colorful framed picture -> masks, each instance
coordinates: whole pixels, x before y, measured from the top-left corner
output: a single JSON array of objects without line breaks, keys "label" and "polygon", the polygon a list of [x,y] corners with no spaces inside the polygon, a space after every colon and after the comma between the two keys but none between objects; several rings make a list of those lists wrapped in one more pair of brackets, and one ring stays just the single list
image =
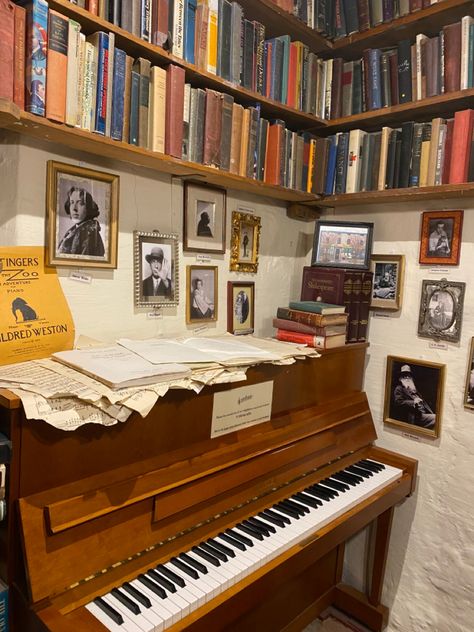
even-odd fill
[{"label": "colorful framed picture", "polygon": [[233,282],[229,281],[227,285],[227,331],[235,335],[249,334],[254,332],[255,288],[254,282]]},{"label": "colorful framed picture", "polygon": [[448,281],[444,278],[438,281],[432,280],[423,280],[418,327],[418,335],[437,340],[446,340],[452,342],[459,342],[462,322],[465,282]]},{"label": "colorful framed picture", "polygon": [[258,269],[258,264],[259,248],[261,225],[261,218],[245,212],[235,211],[232,214],[232,225],[231,244],[230,267],[231,271],[256,273]]},{"label": "colorful framed picture", "polygon": [[187,299],[186,308],[186,321],[188,324],[217,321],[218,278],[218,270],[217,266],[197,266],[191,265],[187,267],[187,288],[186,295]]},{"label": "colorful framed picture", "polygon": [[117,268],[117,263],[119,185],[119,176],[113,174],[48,160],[47,167],[47,265],[105,268]]},{"label": "colorful framed picture", "polygon": [[466,379],[465,391],[464,400],[464,408],[474,409],[474,336],[471,340]]},{"label": "colorful framed picture", "polygon": [[384,408],[384,423],[402,428],[411,433],[421,434],[435,438],[439,436],[440,431],[444,384],[445,378],[445,365],[436,363],[400,357],[388,356],[387,361]]},{"label": "colorful framed picture", "polygon": [[225,253],[226,203],[226,190],[221,188],[187,180],[184,184],[184,226],[183,251],[221,253]]},{"label": "colorful framed picture", "polygon": [[397,310],[401,309],[403,288],[405,259],[403,255],[371,255],[371,270],[373,273],[373,285],[370,306],[371,309],[384,310]]},{"label": "colorful framed picture", "polygon": [[173,234],[161,234],[157,232],[147,232],[135,231],[134,236],[134,286],[135,306],[140,307],[160,307],[177,306],[179,297],[178,276],[178,236]]},{"label": "colorful framed picture", "polygon": [[373,223],[355,222],[338,222],[321,220],[316,222],[313,245],[312,260],[311,265],[316,265],[365,270],[369,269],[373,235]]},{"label": "colorful framed picture", "polygon": [[463,210],[444,210],[442,211],[427,211],[422,214],[422,221],[419,262],[426,265],[458,265],[460,257],[461,239],[463,220]]}]

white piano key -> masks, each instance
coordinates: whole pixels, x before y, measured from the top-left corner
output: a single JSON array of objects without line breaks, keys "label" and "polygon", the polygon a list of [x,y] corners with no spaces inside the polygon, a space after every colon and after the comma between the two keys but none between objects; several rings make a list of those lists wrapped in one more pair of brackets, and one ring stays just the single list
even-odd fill
[{"label": "white piano key", "polygon": [[145,595],[149,598],[152,603],[152,608],[163,620],[165,629],[171,625],[177,622],[182,618],[178,608],[172,603],[165,603],[166,599],[162,599],[159,597],[138,580],[133,580],[129,582],[133,585]]},{"label": "white piano key", "polygon": [[118,625],[104,612],[93,602],[91,602],[85,606],[87,610],[107,628],[111,632],[125,632],[126,628],[124,629],[123,625]]},{"label": "white piano key", "polygon": [[129,632],[153,632],[154,626],[148,621],[142,619],[140,615],[135,615],[118,600],[114,598],[109,594],[102,596],[102,599],[123,616],[124,623],[120,625],[120,628]]},{"label": "white piano key", "polygon": [[203,586],[198,586],[193,579],[188,577],[185,573],[178,569],[170,563],[164,563],[163,565],[185,581],[186,584],[184,588],[179,588],[179,590],[186,590],[197,599],[197,607],[204,604],[209,600],[208,594],[212,592],[210,588],[206,593]]}]

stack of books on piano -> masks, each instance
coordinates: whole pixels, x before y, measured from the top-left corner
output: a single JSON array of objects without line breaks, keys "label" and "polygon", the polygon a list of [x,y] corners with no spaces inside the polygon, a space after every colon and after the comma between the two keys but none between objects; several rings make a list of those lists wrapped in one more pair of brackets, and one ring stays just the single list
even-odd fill
[{"label": "stack of books on piano", "polygon": [[273,326],[277,329],[276,338],[282,341],[304,344],[314,348],[327,349],[342,346],[346,343],[346,331],[348,319],[348,315],[345,311],[345,306],[325,303],[317,301],[297,301],[289,303],[289,308],[279,307],[277,311],[277,317],[273,319]]}]

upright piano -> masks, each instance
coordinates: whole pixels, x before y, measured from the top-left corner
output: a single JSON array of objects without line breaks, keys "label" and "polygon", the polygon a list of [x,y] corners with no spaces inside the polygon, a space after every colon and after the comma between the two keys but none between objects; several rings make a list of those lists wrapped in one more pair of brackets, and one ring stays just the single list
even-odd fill
[{"label": "upright piano", "polygon": [[[9,584],[12,632],[50,630],[54,632],[179,630],[206,631],[254,631],[300,630],[331,604],[364,623],[371,631],[383,630],[389,613],[380,601],[394,506],[414,491],[417,461],[374,446],[376,435],[366,396],[361,390],[367,344],[358,344],[324,352],[320,358],[300,360],[290,366],[258,365],[249,369],[246,385],[273,382],[271,420],[211,439],[211,423],[214,394],[243,386],[242,382],[204,388],[200,395],[175,389],[159,400],[145,420],[134,414],[128,421],[108,428],[89,424],[67,434],[42,421],[26,420],[19,400],[7,391],[0,391],[0,430],[12,440],[12,456],[7,479],[7,518],[1,526],[1,575]],[[344,543],[354,534],[371,524],[372,558],[366,593],[342,583]]]}]

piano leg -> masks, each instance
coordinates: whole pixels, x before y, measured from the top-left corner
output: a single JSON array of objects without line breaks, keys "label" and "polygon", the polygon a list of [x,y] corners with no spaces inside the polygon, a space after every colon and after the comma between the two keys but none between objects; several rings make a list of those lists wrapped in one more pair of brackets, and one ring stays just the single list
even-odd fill
[{"label": "piano leg", "polygon": [[390,507],[375,520],[375,532],[373,535],[373,558],[372,573],[368,597],[371,604],[375,606],[380,605],[381,599],[390,537],[394,508]]}]

